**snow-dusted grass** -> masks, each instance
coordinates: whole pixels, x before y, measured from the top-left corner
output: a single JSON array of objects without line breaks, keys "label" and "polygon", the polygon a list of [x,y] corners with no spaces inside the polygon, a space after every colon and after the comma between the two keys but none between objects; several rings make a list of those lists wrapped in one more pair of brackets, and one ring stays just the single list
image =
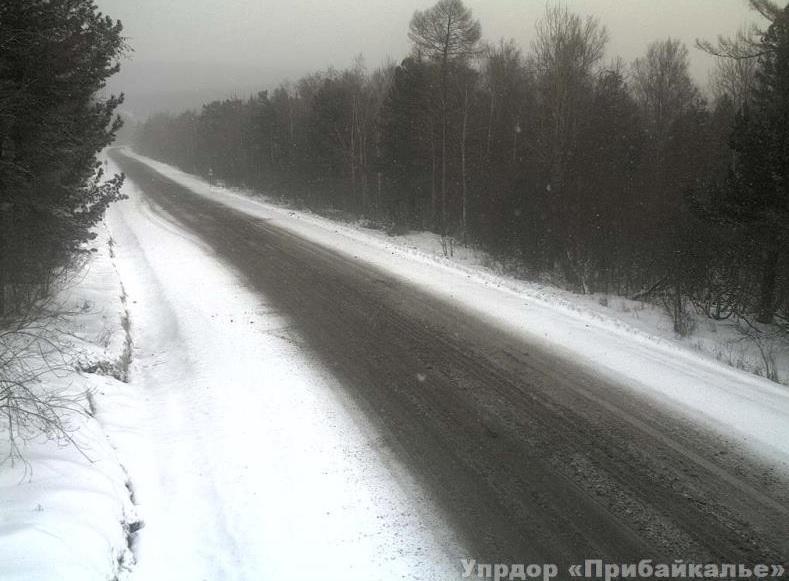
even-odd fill
[{"label": "snow-dusted grass", "polygon": [[[252,193],[211,186],[201,179],[146,157],[130,154],[195,192],[247,213],[266,219],[272,224],[343,253],[356,260],[372,264],[485,318],[507,331],[545,345],[602,374],[651,397],[680,414],[694,417],[731,439],[749,447],[754,454],[789,464],[789,389],[736,368],[758,371],[760,355],[729,323],[712,324],[699,318],[696,333],[688,339],[675,338],[669,317],[658,307],[613,296],[581,296],[544,285],[522,281],[490,268],[492,260],[476,250],[456,246],[453,258],[444,257],[439,238],[429,233],[413,233],[396,237],[350,224],[343,224],[306,212],[284,208]],[[789,361],[786,350],[778,344],[771,349],[779,375],[786,377]]]},{"label": "snow-dusted grass", "polygon": [[[94,392],[113,389],[121,383],[111,376],[77,371],[88,367],[108,372],[117,369],[124,350],[126,335],[122,327],[122,307],[119,282],[111,260],[106,233],[100,228],[100,235],[93,245],[96,251],[89,263],[53,299],[57,311],[68,313],[50,325],[47,338],[59,340],[62,354],[49,354],[59,360],[33,387],[43,397],[55,395],[67,402],[69,407],[59,412],[68,437],[55,439],[39,436],[18,443],[22,459],[7,459],[11,452],[6,432],[0,432],[0,456],[7,460],[0,467],[0,579],[7,580],[103,581],[115,578],[134,563],[128,547],[129,525],[137,520],[127,486],[127,477],[102,427],[91,414]],[[33,341],[28,358],[42,357]],[[48,365],[42,359],[30,365]]]}]

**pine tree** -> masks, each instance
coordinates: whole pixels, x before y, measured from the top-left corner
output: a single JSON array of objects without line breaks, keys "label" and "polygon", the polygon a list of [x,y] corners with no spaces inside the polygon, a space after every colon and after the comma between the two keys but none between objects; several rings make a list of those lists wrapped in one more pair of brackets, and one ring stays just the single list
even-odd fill
[{"label": "pine tree", "polygon": [[435,148],[429,89],[429,64],[409,56],[396,68],[392,85],[382,106],[380,125],[380,158],[381,168],[388,184],[384,203],[391,218],[399,225],[423,225],[413,223],[428,205],[431,194],[431,153]]},{"label": "pine tree", "polygon": [[10,307],[6,297],[22,289],[27,301],[45,289],[53,270],[65,264],[82,243],[92,238],[91,229],[101,218],[108,204],[119,196],[121,175],[105,181],[95,155],[112,141],[121,121],[113,113],[123,97],[98,97],[107,79],[119,69],[118,60],[124,49],[121,24],[101,14],[91,0],[8,0],[0,4],[0,225],[0,315]]},{"label": "pine tree", "polygon": [[753,101],[744,107],[737,120],[731,139],[731,146],[736,154],[734,166],[726,190],[724,207],[732,221],[746,229],[755,247],[761,247],[760,286],[757,320],[764,323],[772,322],[775,311],[775,299],[780,263],[786,258],[789,241],[789,5],[775,19],[762,37],[762,53],[758,58],[758,66]]}]

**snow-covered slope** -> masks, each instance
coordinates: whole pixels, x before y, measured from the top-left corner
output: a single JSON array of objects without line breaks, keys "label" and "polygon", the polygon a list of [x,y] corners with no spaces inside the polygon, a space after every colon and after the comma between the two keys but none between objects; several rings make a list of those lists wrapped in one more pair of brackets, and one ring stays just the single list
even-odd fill
[{"label": "snow-covered slope", "polygon": [[[122,382],[109,375],[79,372],[74,367],[91,367],[121,376],[126,343],[123,321],[122,291],[112,260],[106,232],[100,227],[94,255],[88,267],[59,292],[52,304],[60,314],[47,338],[57,339],[65,349],[64,358],[52,352],[44,360],[28,361],[31,366],[53,365],[53,369],[41,376],[41,383],[34,387],[39,393],[63,396],[74,411],[60,411],[75,446],[62,439],[57,441],[39,437],[19,444],[23,459],[0,464],[0,577],[5,581],[102,581],[113,578],[133,565],[133,556],[129,550],[127,534],[137,518],[127,485],[127,476],[100,423],[90,415],[95,393],[120,389]],[[28,357],[40,356],[39,345],[46,354],[47,340],[29,345]],[[0,457],[7,458],[10,451],[6,432],[0,435]]]}]

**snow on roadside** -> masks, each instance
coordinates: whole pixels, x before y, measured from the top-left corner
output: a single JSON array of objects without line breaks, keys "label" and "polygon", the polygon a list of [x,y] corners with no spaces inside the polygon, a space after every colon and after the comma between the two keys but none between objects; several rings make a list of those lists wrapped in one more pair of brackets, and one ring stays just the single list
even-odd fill
[{"label": "snow on roadside", "polygon": [[[59,310],[73,313],[58,320],[71,367],[49,372],[42,377],[39,390],[69,398],[77,409],[84,409],[86,413],[62,412],[76,446],[40,437],[21,443],[22,460],[0,464],[0,577],[5,581],[72,581],[103,581],[116,578],[131,566],[134,560],[127,543],[128,526],[136,520],[127,485],[127,476],[99,423],[89,414],[93,399],[86,394],[120,385],[121,381],[102,373],[116,370],[126,345],[126,334],[122,327],[121,289],[112,261],[106,232],[99,227],[99,237],[94,242],[95,251],[87,266],[56,295],[54,302]],[[10,450],[6,433],[0,433],[0,458],[7,458]],[[92,367],[100,373],[78,372],[74,367]]]},{"label": "snow on roadside", "polygon": [[[742,360],[750,355],[716,336],[734,333],[722,326],[703,328],[690,347],[674,338],[667,320],[658,310],[609,296],[609,307],[601,297],[584,297],[503,276],[483,267],[479,256],[458,254],[459,261],[441,257],[437,239],[428,234],[394,237],[270,203],[258,196],[214,186],[168,165],[127,151],[127,153],[198,194],[264,219],[270,223],[359,260],[381,268],[495,323],[509,332],[541,344],[650,397],[677,413],[695,418],[767,460],[778,461],[789,470],[789,389],[726,365],[701,351],[720,349],[718,359]],[[789,366],[789,354],[784,351],[773,354],[784,372]]]},{"label": "snow on roadside", "polygon": [[466,555],[424,491],[416,484],[330,374],[302,345],[289,320],[258,294],[246,288],[238,273],[218,261],[209,248],[154,209],[130,180],[124,187],[129,199],[112,206],[106,218],[116,243],[117,264],[126,289],[134,347],[129,384],[97,394],[97,416],[106,428],[133,483],[136,507],[143,526],[133,540],[137,564],[130,577],[141,581],[211,579],[448,579],[458,577],[459,559]]}]

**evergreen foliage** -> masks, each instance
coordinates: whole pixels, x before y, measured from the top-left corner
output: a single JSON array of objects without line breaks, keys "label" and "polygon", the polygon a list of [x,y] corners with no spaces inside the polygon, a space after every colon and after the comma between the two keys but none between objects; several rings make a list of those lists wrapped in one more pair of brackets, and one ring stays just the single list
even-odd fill
[{"label": "evergreen foliage", "polygon": [[91,0],[8,0],[0,3],[0,315],[21,308],[45,292],[54,272],[68,263],[83,243],[92,237],[91,229],[101,218],[108,204],[118,198],[122,179],[119,175],[105,180],[95,154],[112,142],[120,123],[114,112],[123,97],[100,97],[107,79],[119,69],[118,60],[124,49],[121,24],[101,14]]}]

